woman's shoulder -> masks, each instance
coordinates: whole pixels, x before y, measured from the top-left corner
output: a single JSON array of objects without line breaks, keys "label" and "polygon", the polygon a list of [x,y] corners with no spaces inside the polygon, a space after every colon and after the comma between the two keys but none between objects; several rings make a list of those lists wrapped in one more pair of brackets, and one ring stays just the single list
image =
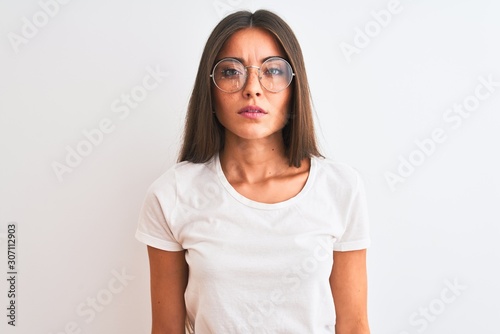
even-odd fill
[{"label": "woman's shoulder", "polygon": [[360,179],[360,173],[358,169],[347,163],[329,158],[321,157],[314,157],[315,161],[317,165],[317,173],[319,177],[328,179],[330,182],[334,182],[338,185],[343,185],[347,187],[356,187]]},{"label": "woman's shoulder", "polygon": [[193,182],[202,182],[202,179],[209,177],[209,171],[214,169],[212,166],[213,158],[207,162],[203,163],[196,163],[185,161],[175,163],[160,175],[150,186],[153,189],[164,189],[182,184]]}]

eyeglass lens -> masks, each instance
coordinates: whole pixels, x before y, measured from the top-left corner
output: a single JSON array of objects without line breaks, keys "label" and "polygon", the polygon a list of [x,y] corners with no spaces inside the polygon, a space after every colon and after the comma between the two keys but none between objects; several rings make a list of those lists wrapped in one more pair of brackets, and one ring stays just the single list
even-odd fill
[{"label": "eyeglass lens", "polygon": [[[218,88],[226,92],[235,92],[241,90],[245,85],[248,75],[247,68],[242,63],[235,59],[224,59],[215,66],[213,72],[213,79]],[[259,79],[262,86],[266,89],[272,92],[279,92],[287,88],[291,82],[293,77],[293,73],[290,64],[283,59],[279,58],[270,58],[263,63],[259,70]]]}]

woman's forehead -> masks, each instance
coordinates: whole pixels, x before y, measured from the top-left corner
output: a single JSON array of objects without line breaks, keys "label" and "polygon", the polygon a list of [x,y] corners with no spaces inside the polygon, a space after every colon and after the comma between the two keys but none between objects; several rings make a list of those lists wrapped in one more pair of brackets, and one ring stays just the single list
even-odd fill
[{"label": "woman's forehead", "polygon": [[219,59],[229,57],[241,59],[245,62],[254,61],[262,62],[267,58],[274,56],[284,57],[285,55],[283,49],[274,36],[269,32],[260,28],[246,28],[236,32],[228,39],[219,53],[217,58]]}]

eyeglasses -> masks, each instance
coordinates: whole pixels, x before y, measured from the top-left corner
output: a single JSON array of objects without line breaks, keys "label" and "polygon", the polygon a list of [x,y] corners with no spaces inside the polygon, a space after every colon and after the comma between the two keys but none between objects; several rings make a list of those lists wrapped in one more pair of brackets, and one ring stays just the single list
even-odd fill
[{"label": "eyeglasses", "polygon": [[261,85],[267,90],[274,93],[281,92],[289,86],[295,75],[290,64],[282,58],[278,57],[271,57],[262,63],[261,67],[253,66],[244,66],[239,60],[232,58],[225,58],[216,63],[210,76],[213,80],[214,84],[223,92],[232,93],[239,91],[245,86],[248,76],[248,68],[254,68],[258,70],[258,78]]}]

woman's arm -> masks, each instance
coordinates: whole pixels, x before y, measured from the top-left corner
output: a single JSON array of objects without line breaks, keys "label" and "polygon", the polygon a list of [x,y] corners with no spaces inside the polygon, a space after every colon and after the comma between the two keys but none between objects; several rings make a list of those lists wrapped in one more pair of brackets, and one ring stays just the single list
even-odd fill
[{"label": "woman's arm", "polygon": [[330,283],[335,305],[336,317],[336,334],[370,334],[368,322],[367,309],[367,283],[366,260],[366,250],[358,250],[354,251],[341,252],[333,251],[334,263],[330,278]]},{"label": "woman's arm", "polygon": [[185,251],[171,252],[162,250],[148,246],[148,251],[150,267],[151,296],[152,310],[152,334],[185,334],[185,326],[186,310],[184,296],[188,278],[188,267],[185,258]]}]

